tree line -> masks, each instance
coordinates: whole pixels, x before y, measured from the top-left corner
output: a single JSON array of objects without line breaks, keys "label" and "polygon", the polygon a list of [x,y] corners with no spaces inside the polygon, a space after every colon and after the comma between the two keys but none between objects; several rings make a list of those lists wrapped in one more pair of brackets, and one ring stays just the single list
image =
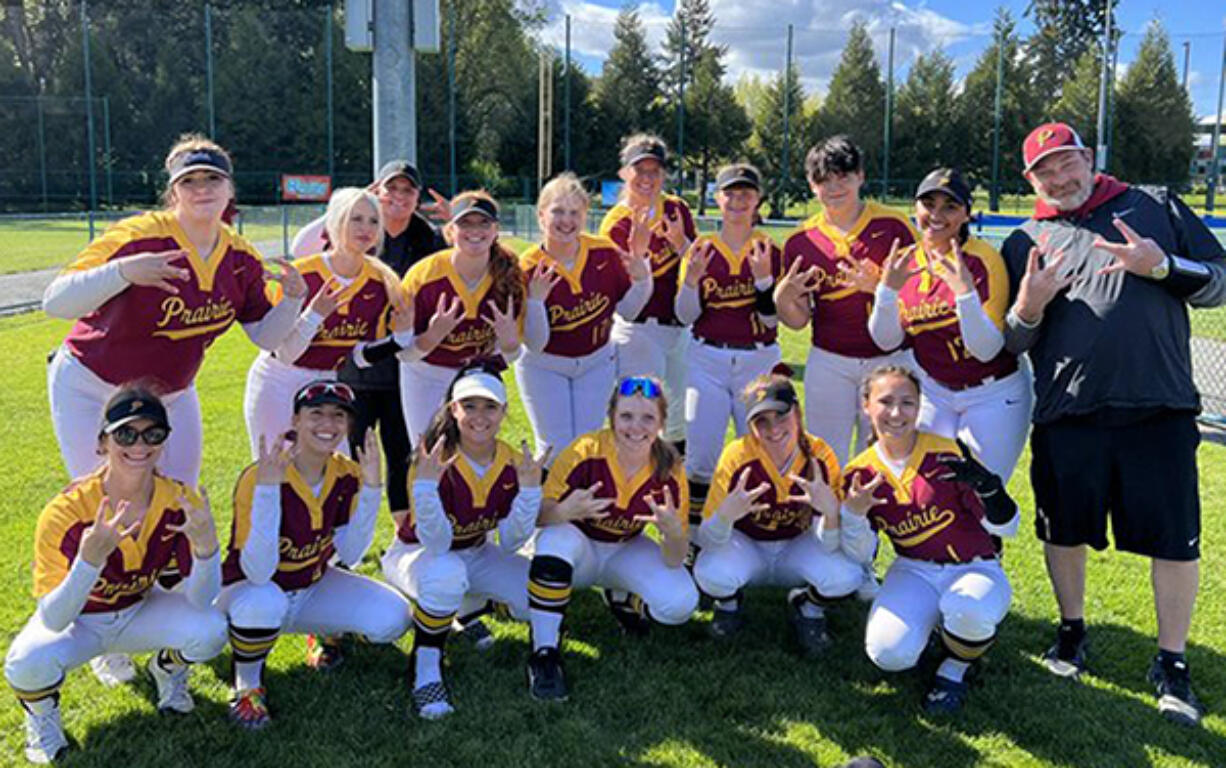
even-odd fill
[{"label": "tree line", "polygon": [[[275,197],[278,173],[334,173],[338,183],[362,183],[371,172],[371,57],[345,49],[340,5],[328,0],[215,0],[210,4],[212,49],[206,53],[203,2],[97,0],[87,4],[95,138],[94,161],[108,188],[98,199],[117,204],[148,203],[159,188],[161,155],[180,132],[208,130],[211,88],[216,138],[235,155],[242,200],[259,203]],[[701,189],[722,162],[748,158],[769,178],[772,212],[808,195],[802,166],[806,149],[823,136],[846,132],[865,149],[871,193],[882,194],[887,82],[867,25],[854,22],[824,96],[806,92],[796,65],[767,79],[726,80],[728,47],[712,41],[718,22],[707,0],[679,0],[660,49],[652,49],[636,5],[622,7],[614,27],[614,41],[599,76],[554,56],[554,169],[563,168],[564,95],[569,87],[572,170],[587,178],[611,178],[616,172],[619,137],[639,130],[656,131],[676,146],[681,122],[686,186]],[[934,164],[957,164],[979,185],[992,181],[998,67],[1002,78],[998,176],[1003,191],[1022,191],[1020,144],[1027,131],[1043,118],[1068,120],[1094,145],[1104,16],[1093,0],[1033,0],[1027,8],[1037,32],[1023,38],[1008,10],[997,10],[991,41],[960,82],[952,59],[940,49],[918,55],[894,90],[889,165],[892,194],[905,194]],[[431,185],[448,191],[451,149],[449,99],[454,86],[454,138],[460,187],[481,185],[508,196],[532,196],[536,171],[539,60],[545,19],[543,4],[510,0],[440,0],[442,51],[417,56],[419,166]],[[88,162],[81,2],[24,0],[0,9],[0,207],[32,207],[45,184],[56,209],[87,203]],[[1131,181],[1183,185],[1188,179],[1195,121],[1190,99],[1179,83],[1168,36],[1157,20],[1146,28],[1137,56],[1110,90],[1110,171]],[[332,157],[328,158],[327,37],[331,39]]]}]

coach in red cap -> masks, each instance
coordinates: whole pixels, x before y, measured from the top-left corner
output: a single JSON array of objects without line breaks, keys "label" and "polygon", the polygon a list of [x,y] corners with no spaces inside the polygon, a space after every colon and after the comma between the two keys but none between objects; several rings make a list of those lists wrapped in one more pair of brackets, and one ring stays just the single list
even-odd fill
[{"label": "coach in red cap", "polygon": [[1050,122],[1033,130],[1023,145],[1024,173],[1037,195],[1033,218],[1010,235],[1002,249],[1010,277],[1012,306],[1005,323],[1006,348],[1014,354],[1029,353],[1035,376],[1031,477],[1035,495],[1037,536],[1044,542],[1047,566],[1062,617],[1056,641],[1043,660],[1052,673],[1073,678],[1086,668],[1087,636],[1084,619],[1086,546],[1105,549],[1109,517],[1115,547],[1151,558],[1160,650],[1148,673],[1157,690],[1159,710],[1169,719],[1194,726],[1204,713],[1193,693],[1184,651],[1197,589],[1200,529],[1196,458],[1199,435],[1195,420],[1201,404],[1192,377],[1188,307],[1213,307],[1226,303],[1226,253],[1207,227],[1181,200],[1163,190],[1142,189],[1094,171],[1092,154],[1071,126]]}]

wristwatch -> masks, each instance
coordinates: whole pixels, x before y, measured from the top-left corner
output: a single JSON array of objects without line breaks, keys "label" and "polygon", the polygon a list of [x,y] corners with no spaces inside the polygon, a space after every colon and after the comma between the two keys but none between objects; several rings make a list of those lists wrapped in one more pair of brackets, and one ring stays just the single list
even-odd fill
[{"label": "wristwatch", "polygon": [[1156,280],[1163,280],[1167,278],[1171,270],[1171,257],[1168,255],[1164,255],[1163,259],[1149,271],[1149,278]]}]

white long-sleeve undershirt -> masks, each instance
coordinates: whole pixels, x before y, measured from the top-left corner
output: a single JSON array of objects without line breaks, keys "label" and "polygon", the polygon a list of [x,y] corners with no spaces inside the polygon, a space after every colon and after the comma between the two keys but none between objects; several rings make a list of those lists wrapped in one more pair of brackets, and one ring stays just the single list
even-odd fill
[{"label": "white long-sleeve undershirt", "polygon": [[[419,541],[430,552],[442,553],[451,550],[453,528],[444,508],[439,494],[437,480],[414,480],[412,491],[415,530]],[[506,552],[515,552],[526,542],[536,528],[542,497],[541,487],[520,487],[512,505],[509,515],[498,523],[499,547]],[[482,470],[474,466],[480,475]]]}]

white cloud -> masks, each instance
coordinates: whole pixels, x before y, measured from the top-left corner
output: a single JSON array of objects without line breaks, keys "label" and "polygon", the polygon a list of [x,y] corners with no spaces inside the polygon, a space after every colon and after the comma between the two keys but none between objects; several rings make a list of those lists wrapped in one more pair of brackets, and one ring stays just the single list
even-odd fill
[{"label": "white cloud", "polygon": [[[990,32],[990,22],[971,26],[954,20],[920,4],[912,5],[896,0],[711,0],[711,7],[718,24],[712,34],[713,41],[728,46],[728,79],[734,81],[746,73],[769,78],[782,69],[785,57],[787,25],[794,25],[793,57],[807,91],[824,92],[845,44],[847,30],[856,19],[866,23],[884,70],[890,27],[896,29],[895,74],[917,55]],[[613,28],[618,10],[583,0],[550,0],[547,4],[549,21],[542,34],[547,43],[561,47],[564,43],[564,15],[572,15],[572,51],[603,61],[613,43]],[[652,50],[659,52],[671,14],[659,2],[641,3],[639,10]]]}]

